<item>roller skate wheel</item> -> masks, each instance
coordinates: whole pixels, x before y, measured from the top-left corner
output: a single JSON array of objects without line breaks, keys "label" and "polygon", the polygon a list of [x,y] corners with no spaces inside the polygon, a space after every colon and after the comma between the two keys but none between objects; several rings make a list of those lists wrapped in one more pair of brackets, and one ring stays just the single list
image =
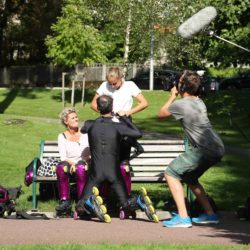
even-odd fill
[{"label": "roller skate wheel", "polygon": [[153,206],[151,205],[149,205],[148,208],[151,214],[155,214],[155,210]]},{"label": "roller skate wheel", "polygon": [[63,169],[65,173],[68,171],[68,167],[66,166],[64,166]]},{"label": "roller skate wheel", "polygon": [[100,206],[101,205],[103,204],[103,200],[101,196],[97,196],[96,199],[96,200]]},{"label": "roller skate wheel", "polygon": [[93,187],[92,192],[95,196],[98,196],[99,195],[99,191],[97,187]]},{"label": "roller skate wheel", "polygon": [[78,213],[75,211],[73,215],[74,220],[78,220],[79,218]]},{"label": "roller skate wheel", "polygon": [[157,215],[155,214],[153,214],[152,217],[154,221],[154,222],[158,223],[159,221],[159,219]]},{"label": "roller skate wheel", "polygon": [[57,172],[56,171],[56,166],[53,166],[52,169],[53,173]]},{"label": "roller skate wheel", "polygon": [[88,171],[88,165],[87,163],[84,167],[85,171]]},{"label": "roller skate wheel", "polygon": [[143,195],[144,196],[148,195],[147,194],[146,188],[144,187],[141,188],[141,192]]},{"label": "roller skate wheel", "polygon": [[121,209],[119,216],[120,219],[123,220],[125,219],[125,212],[122,210]]},{"label": "roller skate wheel", "polygon": [[107,223],[111,223],[111,217],[107,214],[105,214],[104,217],[104,221]]},{"label": "roller skate wheel", "polygon": [[101,205],[100,208],[102,210],[103,214],[106,214],[107,212],[107,208],[103,205]]},{"label": "roller skate wheel", "polygon": [[4,218],[8,216],[8,212],[6,210],[3,215]]},{"label": "roller skate wheel", "polygon": [[144,197],[144,201],[147,205],[151,205],[152,203],[149,197],[147,196]]},{"label": "roller skate wheel", "polygon": [[125,167],[125,172],[128,173],[130,172],[129,166],[127,164]]}]

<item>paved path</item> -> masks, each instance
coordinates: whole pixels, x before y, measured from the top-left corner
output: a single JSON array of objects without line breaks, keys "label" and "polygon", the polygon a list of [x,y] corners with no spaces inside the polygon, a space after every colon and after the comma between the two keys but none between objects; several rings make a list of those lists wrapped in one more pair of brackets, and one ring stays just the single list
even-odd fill
[{"label": "paved path", "polygon": [[222,213],[221,218],[221,224],[212,226],[194,226],[191,228],[168,228],[162,227],[161,223],[156,223],[150,222],[146,219],[128,220],[120,220],[117,218],[112,218],[111,224],[102,223],[95,219],[90,221],[78,220],[76,221],[70,218],[62,219],[40,220],[27,220],[5,219],[0,219],[0,245],[27,244],[46,243],[50,244],[55,243],[100,243],[104,242],[115,243],[153,243],[197,243],[212,244],[233,245],[250,244],[250,222],[240,221],[231,213]]}]

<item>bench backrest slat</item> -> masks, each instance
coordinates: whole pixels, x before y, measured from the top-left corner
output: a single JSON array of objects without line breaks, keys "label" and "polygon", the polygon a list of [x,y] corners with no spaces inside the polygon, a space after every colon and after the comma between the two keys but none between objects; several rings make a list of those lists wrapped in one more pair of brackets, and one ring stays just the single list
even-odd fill
[{"label": "bench backrest slat", "polygon": [[156,165],[156,166],[161,165],[165,165],[165,166],[169,164],[174,158],[173,157],[171,158],[136,158],[130,161],[130,165],[141,165],[145,166]]}]

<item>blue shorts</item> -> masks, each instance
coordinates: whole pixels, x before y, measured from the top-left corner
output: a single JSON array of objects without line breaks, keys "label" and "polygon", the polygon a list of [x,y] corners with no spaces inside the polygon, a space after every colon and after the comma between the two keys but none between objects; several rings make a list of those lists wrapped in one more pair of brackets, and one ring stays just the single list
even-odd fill
[{"label": "blue shorts", "polygon": [[187,184],[198,184],[198,178],[208,169],[213,165],[220,161],[221,157],[213,157],[206,155],[201,149],[191,147],[188,151],[181,154],[169,164],[165,171],[165,174],[171,176],[180,180]]}]

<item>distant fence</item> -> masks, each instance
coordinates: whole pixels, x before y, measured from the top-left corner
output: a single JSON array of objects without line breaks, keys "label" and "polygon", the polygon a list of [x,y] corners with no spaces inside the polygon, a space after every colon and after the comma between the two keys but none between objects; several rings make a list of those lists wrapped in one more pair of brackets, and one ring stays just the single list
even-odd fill
[{"label": "distant fence", "polygon": [[[75,74],[75,69],[61,66],[45,65],[37,65],[35,66],[15,66],[7,67],[0,69],[0,87],[13,87],[17,86],[24,87],[60,87],[62,84],[62,73],[64,72],[69,73],[65,75],[65,86],[70,85],[71,81]],[[107,70],[112,66],[116,66],[123,67],[122,65],[114,64],[108,64],[104,65],[99,64],[83,68],[85,71],[86,82],[100,82],[105,80]],[[149,68],[145,65],[133,64],[128,64],[126,79],[129,79],[135,76],[137,72]]]}]

